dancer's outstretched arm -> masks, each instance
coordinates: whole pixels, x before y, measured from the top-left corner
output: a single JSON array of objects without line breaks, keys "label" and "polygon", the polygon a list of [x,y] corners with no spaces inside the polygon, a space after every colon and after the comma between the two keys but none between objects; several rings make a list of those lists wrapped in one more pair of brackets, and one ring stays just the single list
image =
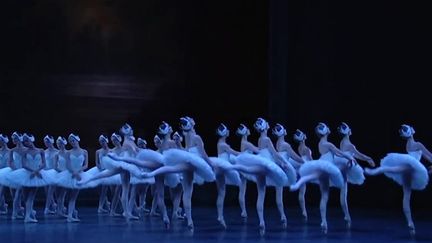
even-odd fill
[{"label": "dancer's outstretched arm", "polygon": [[416,147],[422,151],[422,156],[427,160],[432,163],[432,154],[422,143],[418,142],[416,142]]},{"label": "dancer's outstretched arm", "polygon": [[202,156],[205,161],[213,168],[217,167],[216,166],[216,164],[212,161],[209,158],[205,150],[203,141],[199,135],[196,135],[195,140],[196,138],[196,144],[201,156]]},{"label": "dancer's outstretched arm", "polygon": [[219,145],[221,146],[221,150],[226,152],[230,154],[237,155],[238,155],[241,153],[231,148],[228,144],[224,143],[224,144]]},{"label": "dancer's outstretched arm", "polygon": [[341,157],[345,158],[350,161],[350,163],[356,163],[356,161],[354,157],[346,154],[344,153],[331,143],[330,142],[326,143],[326,144],[331,152],[340,157]]},{"label": "dancer's outstretched arm", "polygon": [[286,166],[285,161],[281,155],[277,152],[273,145],[272,140],[271,142],[270,138],[268,138],[265,140],[266,146],[269,150],[271,154],[275,160],[277,164],[283,168],[287,167]]},{"label": "dancer's outstretched arm", "polygon": [[255,145],[248,141],[244,141],[243,143],[242,141],[242,151],[249,150],[253,152],[254,154],[258,154],[259,152],[259,148],[255,146]]},{"label": "dancer's outstretched arm", "polygon": [[347,148],[354,153],[354,157],[361,160],[368,162],[371,167],[375,167],[375,164],[372,158],[358,151],[354,145],[352,144]]},{"label": "dancer's outstretched arm", "polygon": [[44,152],[41,148],[40,153],[41,159],[41,163],[38,168],[37,171],[38,173],[46,167],[46,161]]},{"label": "dancer's outstretched arm", "polygon": [[304,160],[292,149],[291,145],[285,142],[282,146],[282,149],[285,151],[287,151],[289,157],[296,161],[300,163],[304,163]]},{"label": "dancer's outstretched arm", "polygon": [[99,156],[100,152],[101,151],[97,150],[95,156],[95,162],[96,166],[100,171],[102,168],[100,162]]}]

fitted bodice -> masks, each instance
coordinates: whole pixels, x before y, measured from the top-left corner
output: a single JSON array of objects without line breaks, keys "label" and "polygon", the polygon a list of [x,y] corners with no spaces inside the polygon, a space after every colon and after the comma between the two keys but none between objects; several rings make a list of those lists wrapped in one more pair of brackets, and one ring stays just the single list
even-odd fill
[{"label": "fitted bodice", "polygon": [[77,155],[71,154],[70,153],[71,170],[75,172],[80,170],[84,164],[84,155],[82,154]]},{"label": "fitted bodice", "polygon": [[189,148],[188,147],[188,151],[197,155],[200,155],[200,153],[197,146],[194,146]]},{"label": "fitted bodice", "polygon": [[334,158],[334,156],[332,152],[330,151],[329,151],[326,153],[321,155],[320,158],[321,160],[325,160],[331,162],[333,162]]},{"label": "fitted bodice", "polygon": [[59,154],[58,157],[58,165],[57,165],[59,170],[62,171],[66,170],[66,159],[63,155]]},{"label": "fitted bodice", "polygon": [[13,164],[16,169],[22,168],[22,158],[21,154],[17,153],[18,152],[13,152],[12,157],[13,155]]},{"label": "fitted bodice", "polygon": [[38,153],[33,155],[30,154],[26,154],[26,164],[31,170],[35,170],[39,169],[40,166],[42,162],[42,158],[40,154]]},{"label": "fitted bodice", "polygon": [[46,164],[45,168],[48,169],[53,169],[55,164],[55,159],[56,151],[46,151],[44,152]]},{"label": "fitted bodice", "polygon": [[9,152],[4,153],[0,154],[0,168],[3,168],[8,166],[9,154]]},{"label": "fitted bodice", "polygon": [[415,158],[415,159],[420,160],[422,156],[422,151],[420,150],[416,150],[418,151],[409,151],[408,154]]}]

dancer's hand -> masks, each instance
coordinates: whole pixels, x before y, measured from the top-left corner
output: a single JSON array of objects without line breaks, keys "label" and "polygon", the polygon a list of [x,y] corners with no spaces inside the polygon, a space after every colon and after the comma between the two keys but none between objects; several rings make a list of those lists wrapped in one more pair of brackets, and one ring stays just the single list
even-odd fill
[{"label": "dancer's hand", "polygon": [[375,163],[374,163],[373,159],[370,159],[367,161],[371,167],[375,167]]}]

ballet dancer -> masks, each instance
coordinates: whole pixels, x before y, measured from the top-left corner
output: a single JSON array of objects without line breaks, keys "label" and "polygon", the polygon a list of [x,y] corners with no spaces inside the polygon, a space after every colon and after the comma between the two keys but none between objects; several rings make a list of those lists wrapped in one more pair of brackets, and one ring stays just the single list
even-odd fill
[{"label": "ballet dancer", "polygon": [[[10,149],[9,161],[9,165],[12,171],[22,168],[22,162],[25,150],[28,149],[22,144],[23,140],[22,135],[14,131],[11,136],[12,143],[16,146]],[[23,214],[24,208],[21,204],[23,199],[22,194],[22,189],[19,185],[10,183],[8,179],[10,173],[7,173],[5,180],[7,186],[11,189],[11,193],[13,198],[13,202],[12,213],[11,217],[13,220],[19,218],[23,218]]]},{"label": "ballet dancer", "polygon": [[[295,170],[290,163],[281,156],[275,149],[271,140],[267,135],[269,127],[268,122],[262,118],[258,118],[255,123],[254,127],[260,134],[258,141],[258,145],[259,151],[258,155],[263,157],[274,163],[275,163],[281,167],[285,173],[287,177],[287,184],[284,186],[288,186],[294,184],[297,178],[297,175]],[[284,211],[283,196],[283,186],[280,186],[274,184],[270,181],[266,181],[266,186],[275,186],[276,194],[276,203],[278,210],[280,214],[280,221],[283,228],[287,228],[287,221],[286,216]]]},{"label": "ballet dancer", "polygon": [[[46,163],[45,170],[52,171],[49,173],[56,174],[55,165],[55,157],[58,152],[58,151],[54,146],[55,141],[53,137],[49,135],[46,135],[43,140],[46,147],[45,152],[44,150],[45,161]],[[55,185],[53,184],[46,187],[45,186],[46,200],[44,212],[45,215],[51,214],[55,214],[55,211],[57,207],[57,203],[55,201],[54,197]]]},{"label": "ballet dancer", "polygon": [[4,193],[6,188],[7,183],[5,182],[6,174],[10,172],[11,168],[9,166],[9,160],[10,150],[8,147],[9,138],[6,135],[0,134],[0,214],[7,214],[8,210],[8,205],[6,202],[6,198]]},{"label": "ballet dancer", "polygon": [[[135,185],[135,189],[137,194],[138,194],[138,204],[137,209],[139,212],[148,213],[151,211],[146,208],[146,200],[148,189],[150,186],[150,184],[146,184],[148,183],[144,184],[139,184]],[[139,154],[142,150],[147,149],[147,142],[145,139],[141,138],[137,138],[137,146],[139,150],[138,153]],[[131,197],[130,200],[134,200],[136,199]]]},{"label": "ballet dancer", "polygon": [[[255,182],[257,185],[258,196],[256,205],[259,221],[259,231],[261,235],[265,234],[264,204],[267,183],[270,185],[278,186],[282,187],[288,183],[288,177],[279,165],[260,155],[256,155],[252,153],[260,154],[260,150],[247,140],[247,136],[250,135],[250,130],[244,125],[242,123],[236,132],[242,137],[241,142],[241,153],[237,156],[232,156],[233,165],[229,166],[223,165],[224,169],[231,168],[243,173],[246,178]],[[255,124],[256,127],[259,124]]]},{"label": "ballet dancer", "polygon": [[200,136],[196,134],[194,127],[195,123],[191,117],[182,117],[180,120],[180,125],[182,130],[185,135],[186,151],[178,149],[175,144],[171,147],[163,152],[163,156],[166,164],[163,166],[151,172],[142,173],[144,177],[152,177],[165,174],[174,173],[182,173],[183,197],[183,205],[186,213],[187,225],[190,231],[194,231],[194,226],[191,211],[191,201],[194,182],[201,183],[205,181],[215,181],[215,175],[212,169],[216,167],[208,157],[205,151],[203,142]]},{"label": "ballet dancer", "polygon": [[[355,163],[350,166],[349,161],[344,158],[337,156],[335,156],[334,162],[341,172],[344,180],[344,184],[340,191],[340,201],[344,214],[344,219],[346,223],[347,228],[351,228],[351,217],[349,212],[347,199],[348,189],[348,183],[359,185],[363,184],[364,180],[365,180],[363,168],[359,164]],[[344,153],[354,157],[356,159],[368,162],[371,167],[375,166],[374,162],[372,158],[358,151],[355,147],[350,140],[350,136],[353,134],[349,126],[343,121],[338,128],[338,132],[343,136],[343,138],[340,143],[340,150]]]},{"label": "ballet dancer", "polygon": [[[80,220],[77,214],[75,205],[79,192],[79,190],[85,188],[78,184],[79,181],[89,176],[85,171],[88,166],[88,154],[87,150],[81,148],[79,144],[80,140],[79,136],[72,133],[68,137],[68,141],[72,148],[67,152],[66,163],[66,170],[59,174],[59,178],[58,185],[69,189],[70,195],[67,210],[68,208],[67,222],[79,222]],[[92,185],[87,185],[87,187],[95,187],[96,184]]]},{"label": "ballet dancer", "polygon": [[[56,140],[56,144],[58,151],[58,152],[55,156],[55,169],[58,173],[58,180],[61,180],[60,176],[65,174],[66,173],[60,174],[63,172],[67,170],[67,168],[66,164],[69,157],[68,151],[66,150],[67,140],[63,137],[59,136]],[[57,183],[56,189],[57,205],[57,214],[58,216],[67,217],[66,212],[65,202],[65,198],[68,190]]]},{"label": "ballet dancer", "polygon": [[341,151],[334,145],[327,140],[330,130],[326,124],[320,122],[315,128],[316,133],[320,139],[318,147],[321,157],[317,160],[311,160],[301,166],[299,171],[300,179],[295,184],[290,186],[290,191],[296,191],[303,185],[306,183],[318,180],[319,182],[321,194],[320,206],[321,222],[321,228],[324,233],[327,233],[328,229],[326,216],[329,191],[330,184],[338,188],[343,188],[343,177],[340,171],[333,162],[335,154],[348,160],[350,165],[356,162],[353,156],[346,154]]},{"label": "ballet dancer", "polygon": [[420,160],[423,156],[428,162],[432,162],[432,153],[420,142],[414,140],[415,131],[413,127],[405,124],[403,124],[399,130],[399,133],[401,137],[407,140],[406,145],[406,149],[407,153],[389,153],[380,161],[380,166],[374,169],[365,168],[365,175],[374,175],[383,174],[390,178],[403,187],[403,209],[408,225],[411,234],[415,234],[415,227],[412,218],[410,204],[412,190],[424,190],[428,183],[429,178],[427,170]]},{"label": "ballet dancer", "polygon": [[[277,123],[272,130],[273,135],[277,136],[276,148],[278,152],[286,162],[287,160],[296,171],[297,174],[298,170],[305,161],[294,151],[289,143],[285,141],[285,137],[287,134],[286,130],[281,124]],[[305,205],[304,197],[304,193],[299,192],[299,202],[303,217],[306,222],[307,219],[307,213]],[[277,188],[276,193],[279,211],[280,209],[283,212],[282,190]],[[299,190],[305,190],[305,186],[301,186],[303,187]],[[282,203],[282,205],[278,204]]]},{"label": "ballet dancer", "polygon": [[209,157],[214,163],[218,164],[220,169],[216,171],[216,184],[218,193],[217,198],[216,204],[217,208],[217,219],[221,226],[225,229],[227,228],[224,218],[224,202],[226,191],[226,185],[231,185],[240,186],[241,184],[240,176],[238,172],[234,170],[224,170],[222,164],[231,164],[230,159],[230,155],[239,156],[239,152],[234,150],[227,144],[226,140],[229,135],[229,130],[225,125],[221,123],[217,128],[216,132],[219,137],[217,144],[217,151],[218,157]]},{"label": "ballet dancer", "polygon": [[[107,137],[103,135],[100,135],[98,139],[99,145],[100,145],[100,149],[96,150],[95,155],[95,167],[92,168],[87,171],[88,174],[92,176],[103,171],[105,169],[101,162],[102,161],[102,157],[107,155],[110,151],[108,144],[109,141]],[[108,213],[110,208],[110,203],[108,199],[107,194],[109,187],[110,186],[103,184],[105,183],[101,183],[100,188],[100,192],[99,199],[98,208],[97,212],[100,214],[104,213]]]},{"label": "ballet dancer", "polygon": [[[129,207],[130,178],[132,173],[133,176],[140,177],[142,172],[138,167],[132,164],[127,163],[120,160],[115,160],[110,156],[105,156],[102,158],[102,162],[107,169],[97,174],[82,180],[77,184],[82,185],[98,180],[111,177],[115,175],[120,174],[122,186],[121,190],[121,202],[123,210],[123,216],[128,220],[135,220],[140,219],[136,216],[135,216],[130,212]],[[121,151],[119,155],[120,158],[134,158],[139,151],[134,141],[135,139],[133,136],[133,131],[131,125],[126,124],[121,127],[120,132],[123,136],[123,143],[121,147]],[[150,183],[154,183],[154,179],[149,177],[148,182]],[[114,153],[112,153],[113,158],[114,157],[118,156]],[[112,207],[114,203],[112,200]]]},{"label": "ballet dancer", "polygon": [[21,186],[26,197],[25,210],[25,217],[24,222],[29,223],[34,223],[38,222],[33,211],[34,200],[39,187],[46,187],[44,186],[55,184],[55,180],[56,172],[51,170],[43,170],[46,166],[44,150],[39,148],[35,147],[34,143],[35,139],[33,135],[27,134],[23,134],[23,145],[27,148],[24,152],[22,162],[22,168],[15,170],[8,175],[8,180],[13,184]]}]

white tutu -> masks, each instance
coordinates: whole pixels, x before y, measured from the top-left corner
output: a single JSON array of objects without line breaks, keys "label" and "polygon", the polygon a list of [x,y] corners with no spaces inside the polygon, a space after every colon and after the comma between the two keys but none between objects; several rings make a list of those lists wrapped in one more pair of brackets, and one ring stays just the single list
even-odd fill
[{"label": "white tutu", "polygon": [[[287,183],[283,186],[288,186],[293,184],[296,182],[297,178],[297,173],[293,166],[284,158],[285,168],[283,168],[276,163],[275,160],[268,149],[261,149],[258,155],[258,156],[262,156],[262,157],[267,159],[280,167],[285,172],[287,179]],[[276,186],[272,180],[266,182],[266,184],[270,186]]]},{"label": "white tutu", "polygon": [[171,188],[175,188],[179,184],[181,183],[181,176],[179,174],[175,173],[171,173],[169,174],[165,174],[164,177],[164,184],[169,187]]},{"label": "white tutu", "polygon": [[12,185],[10,181],[7,178],[8,174],[13,171],[12,170],[10,167],[7,167],[0,169],[0,186],[10,187],[14,188],[17,186]]},{"label": "white tutu", "polygon": [[156,162],[162,165],[165,164],[164,156],[160,153],[156,151],[149,149],[141,149],[136,156],[137,159],[140,160],[152,162]]},{"label": "white tutu", "polygon": [[[241,183],[240,177],[239,173],[235,170],[224,170],[220,173],[223,173],[225,177],[225,181],[226,185],[232,185],[239,186]],[[231,166],[231,162],[228,161],[222,158],[216,157],[210,157],[210,160],[218,166],[218,167],[222,168]]]},{"label": "white tutu", "polygon": [[10,172],[6,177],[9,181],[11,185],[15,185],[18,187],[43,187],[48,185],[52,185],[56,184],[56,180],[57,172],[53,170],[41,170],[40,173],[41,177],[37,176],[33,176],[33,178],[31,178],[32,172],[31,172],[26,169],[22,168]]},{"label": "white tutu", "polygon": [[321,159],[317,159],[319,160],[312,160],[305,163],[300,167],[299,171],[300,177],[305,176],[310,174],[315,173],[318,171],[326,173],[329,177],[331,185],[340,188],[342,188],[344,184],[343,176],[337,166],[336,166],[331,162],[327,160]]},{"label": "white tutu", "polygon": [[364,183],[365,180],[364,171],[362,167],[359,164],[355,163],[352,167],[348,167],[348,161],[346,158],[335,156],[334,160],[334,164],[342,171],[346,171],[347,181],[352,184],[360,185]]},{"label": "white tutu", "polygon": [[[265,169],[267,174],[266,177],[266,184],[276,186],[284,186],[288,184],[288,179],[285,172],[275,163],[261,156],[254,155],[249,153],[241,153],[233,159],[236,164],[241,164],[247,166],[261,166]],[[256,182],[256,176],[248,176],[244,173],[246,178]]]},{"label": "white tutu", "polygon": [[185,151],[178,149],[169,149],[163,152],[164,160],[166,165],[176,165],[182,163],[188,163],[195,168],[194,173],[194,182],[198,184],[202,184],[206,181],[209,182],[215,180],[215,175],[212,169],[205,160],[198,156],[193,153]]},{"label": "white tutu", "polygon": [[[410,154],[392,153],[387,154],[381,161],[381,167],[392,166],[399,166],[403,165],[411,167],[412,171],[411,188],[415,190],[423,190],[427,186],[429,178],[427,170],[423,164],[419,160],[421,157],[421,153],[417,152],[411,152]],[[400,185],[403,185],[403,179],[401,173],[383,173],[388,177],[392,179]]]}]

